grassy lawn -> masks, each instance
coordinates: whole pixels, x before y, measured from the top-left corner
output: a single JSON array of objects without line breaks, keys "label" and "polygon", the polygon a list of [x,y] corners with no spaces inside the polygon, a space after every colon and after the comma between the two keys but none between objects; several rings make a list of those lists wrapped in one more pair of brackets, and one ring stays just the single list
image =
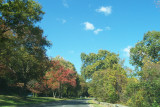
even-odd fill
[{"label": "grassy lawn", "polygon": [[12,96],[0,95],[0,107],[5,107],[10,106],[8,107],[12,106],[12,107],[20,105],[33,104],[40,103],[49,102],[63,100],[68,100],[66,99],[57,99],[59,98],[54,99],[53,97],[34,97],[36,98],[32,97],[28,97],[25,99],[20,97]]},{"label": "grassy lawn", "polygon": [[96,104],[94,100],[90,100],[87,102],[91,104],[91,107],[105,107],[105,106],[100,104]]}]

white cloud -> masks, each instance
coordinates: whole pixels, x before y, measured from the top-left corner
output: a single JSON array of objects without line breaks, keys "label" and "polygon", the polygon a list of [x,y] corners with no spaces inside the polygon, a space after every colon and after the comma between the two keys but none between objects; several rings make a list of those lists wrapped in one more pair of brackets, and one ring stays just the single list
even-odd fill
[{"label": "white cloud", "polygon": [[96,29],[94,32],[94,34],[98,34],[100,32],[104,30],[102,29]]},{"label": "white cloud", "polygon": [[95,28],[93,24],[89,22],[84,22],[85,28],[85,30],[94,30]]},{"label": "white cloud", "polygon": [[111,27],[108,26],[104,29],[108,30],[111,30]]},{"label": "white cloud", "polygon": [[130,55],[130,49],[133,47],[129,46],[127,48],[123,49],[123,52],[125,52],[124,56],[125,56],[129,57]]},{"label": "white cloud", "polygon": [[66,21],[65,19],[62,19],[62,22],[63,24],[67,22]]},{"label": "white cloud", "polygon": [[74,50],[70,50],[69,53],[70,54],[74,54],[76,52]]},{"label": "white cloud", "polygon": [[105,7],[103,6],[98,9],[96,9],[97,12],[104,13],[106,15],[108,15],[112,13],[112,6],[107,6]]},{"label": "white cloud", "polygon": [[67,20],[59,18],[57,18],[57,21],[62,22],[60,23],[64,24],[68,21]]},{"label": "white cloud", "polygon": [[63,6],[67,8],[69,8],[69,6],[67,2],[67,0],[63,0],[62,3],[63,1]]}]

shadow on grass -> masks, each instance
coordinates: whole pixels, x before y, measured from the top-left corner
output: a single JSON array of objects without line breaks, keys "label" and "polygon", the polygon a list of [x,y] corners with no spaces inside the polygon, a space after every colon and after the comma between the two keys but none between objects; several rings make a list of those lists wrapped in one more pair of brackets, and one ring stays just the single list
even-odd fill
[{"label": "shadow on grass", "polygon": [[36,106],[41,107],[50,106],[65,105],[85,105],[92,104],[87,102],[88,99],[69,99],[71,100],[65,99],[55,99],[51,97],[27,97],[25,98],[13,96],[0,95],[0,107],[3,106],[25,106],[23,107],[27,106],[26,107],[28,106],[33,107],[31,106],[36,107],[34,106],[38,107]]},{"label": "shadow on grass", "polygon": [[0,106],[16,106],[20,105],[33,104],[42,103],[46,102],[57,101],[55,99],[46,97],[45,99],[45,97],[41,98],[43,97],[35,97],[37,98],[29,97],[24,98],[20,97],[12,96],[0,95]]},{"label": "shadow on grass", "polygon": [[[67,107],[71,106],[75,106],[73,107],[80,106],[88,106],[88,105],[93,103],[88,103],[86,99],[74,99],[76,100],[70,99],[72,100],[62,100],[54,102],[51,102],[39,104],[29,105],[29,107],[55,107],[67,105],[69,106]],[[28,106],[24,106],[22,107],[26,107]]]}]

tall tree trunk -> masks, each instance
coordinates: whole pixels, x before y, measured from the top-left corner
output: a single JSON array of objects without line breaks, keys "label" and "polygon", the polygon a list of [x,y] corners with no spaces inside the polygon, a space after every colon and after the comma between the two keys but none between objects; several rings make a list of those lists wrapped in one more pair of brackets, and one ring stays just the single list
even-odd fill
[{"label": "tall tree trunk", "polygon": [[62,85],[60,81],[59,92],[59,98],[62,98]]},{"label": "tall tree trunk", "polygon": [[48,97],[47,93],[45,93],[46,97]]},{"label": "tall tree trunk", "polygon": [[35,97],[35,93],[33,91],[33,97]]},{"label": "tall tree trunk", "polygon": [[38,96],[36,92],[35,95],[36,98]]},{"label": "tall tree trunk", "polygon": [[24,83],[23,90],[23,97],[26,98],[26,90],[27,86],[25,81]]},{"label": "tall tree trunk", "polygon": [[53,91],[53,96],[55,99],[56,95],[56,92]]}]

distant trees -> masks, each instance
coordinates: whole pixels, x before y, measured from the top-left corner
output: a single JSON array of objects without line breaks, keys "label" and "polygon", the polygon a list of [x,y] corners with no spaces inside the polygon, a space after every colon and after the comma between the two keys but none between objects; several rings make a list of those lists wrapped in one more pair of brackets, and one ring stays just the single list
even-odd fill
[{"label": "distant trees", "polygon": [[45,89],[42,82],[35,80],[30,80],[27,84],[27,89],[32,92],[34,97],[37,97],[38,94],[42,93]]},{"label": "distant trees", "polygon": [[50,62],[50,68],[46,71],[44,77],[39,80],[38,81],[34,79],[29,81],[27,84],[27,89],[31,91],[33,94],[33,95],[37,96],[38,94],[41,95],[50,96],[62,98],[63,97],[74,97],[87,96],[88,94],[88,89],[87,84],[80,75],[78,75],[73,64],[71,62],[67,61],[61,57],[59,55],[58,57],[52,58]]},{"label": "distant trees", "polygon": [[77,95],[78,97],[82,96],[80,97],[86,97],[84,96],[88,97],[89,96],[88,89],[88,84],[84,78],[80,75],[78,75],[77,82],[77,88],[76,86]]}]

